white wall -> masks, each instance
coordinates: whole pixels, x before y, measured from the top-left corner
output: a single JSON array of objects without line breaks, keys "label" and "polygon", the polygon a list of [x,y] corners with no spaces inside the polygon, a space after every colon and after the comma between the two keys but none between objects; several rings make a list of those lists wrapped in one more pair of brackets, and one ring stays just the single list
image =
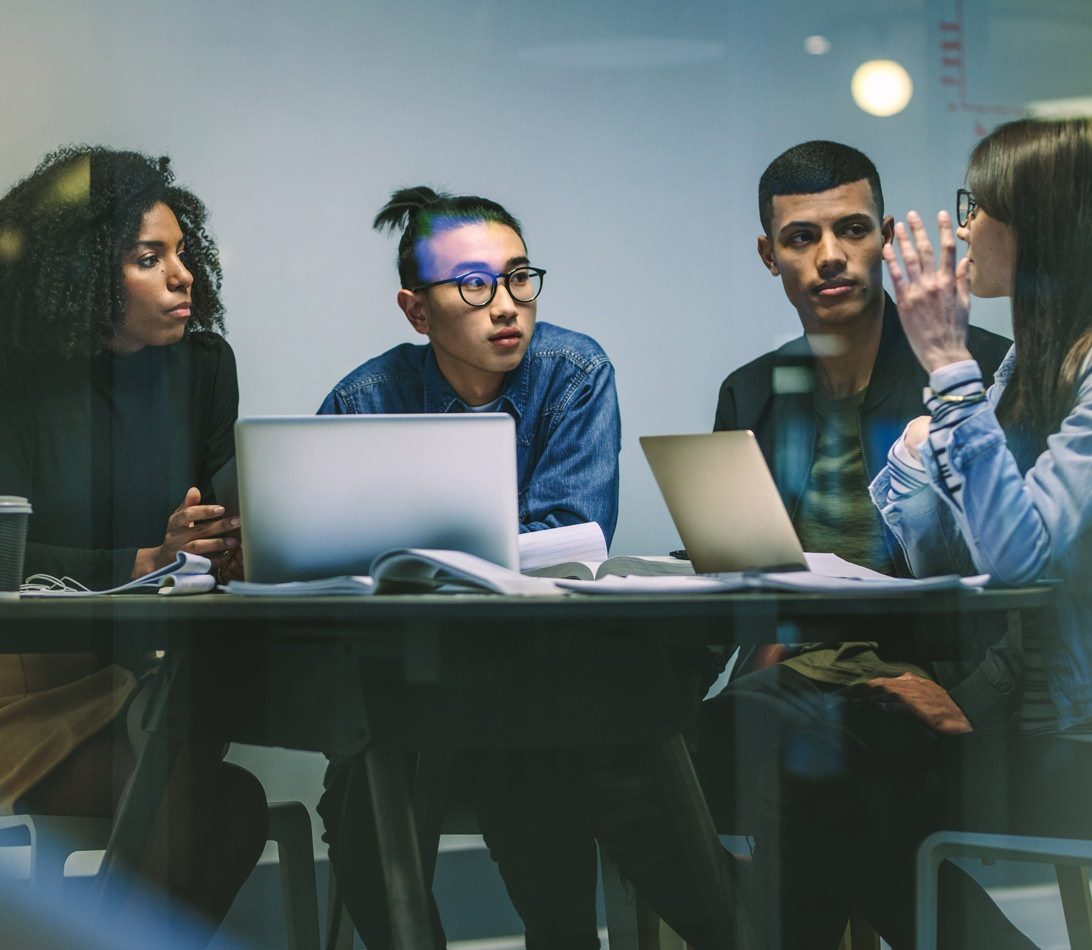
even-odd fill
[{"label": "white wall", "polygon": [[[616,362],[624,425],[622,509],[615,551],[656,552],[675,546],[677,540],[637,447],[638,434],[708,429],[719,382],[729,370],[796,332],[795,316],[754,255],[756,178],[775,153],[805,138],[828,137],[858,145],[874,158],[885,180],[890,212],[951,206],[970,144],[1005,114],[983,108],[1022,110],[1028,100],[1089,94],[1092,8],[1085,0],[964,0],[967,76],[965,104],[952,110],[953,90],[941,82],[939,23],[953,16],[954,0],[800,0],[687,2],[432,0],[423,3],[241,0],[0,0],[0,189],[27,173],[43,153],[63,142],[90,141],[171,154],[178,175],[208,203],[223,255],[230,339],[239,358],[243,413],[311,412],[336,380],[363,359],[412,336],[395,304],[394,240],[371,231],[370,220],[394,186],[422,183],[495,197],[522,219],[534,261],[550,269],[539,317],[592,333]],[[849,100],[849,77],[859,61],[895,57],[912,73],[917,91],[908,109],[890,120],[866,116]],[[804,53],[803,39],[814,32],[828,36],[833,49],[821,58]],[[1005,307],[977,308],[978,322],[1005,327]]]}]

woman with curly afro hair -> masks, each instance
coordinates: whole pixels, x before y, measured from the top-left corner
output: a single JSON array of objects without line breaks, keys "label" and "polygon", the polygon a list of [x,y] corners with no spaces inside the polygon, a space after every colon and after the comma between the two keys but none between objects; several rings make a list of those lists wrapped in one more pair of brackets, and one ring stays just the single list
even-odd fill
[{"label": "woman with curly afro hair", "polygon": [[[111,587],[174,561],[179,550],[210,556],[227,572],[238,570],[236,523],[211,497],[212,475],[232,457],[238,388],[233,354],[224,337],[217,247],[205,229],[206,209],[194,195],[176,185],[167,159],[81,145],[55,151],[0,201],[0,494],[26,496],[33,506],[27,537],[26,572],[73,578],[93,590]],[[151,664],[96,655],[0,655],[0,812],[112,816],[144,737],[139,726]],[[145,878],[201,916],[194,943],[206,943],[260,855],[268,829],[264,792],[254,776],[222,761],[222,749],[192,744],[182,750],[140,870]],[[120,912],[138,921],[147,908],[136,899]]]}]

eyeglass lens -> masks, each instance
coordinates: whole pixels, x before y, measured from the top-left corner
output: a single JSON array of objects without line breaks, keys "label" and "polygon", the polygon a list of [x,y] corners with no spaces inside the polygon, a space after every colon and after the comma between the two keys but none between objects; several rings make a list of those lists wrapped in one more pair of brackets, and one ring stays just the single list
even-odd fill
[{"label": "eyeglass lens", "polygon": [[485,272],[475,272],[464,275],[459,282],[459,290],[465,302],[473,306],[482,306],[490,302],[495,294],[497,279],[505,279],[510,297],[519,302],[529,302],[535,299],[541,291],[542,283],[542,274],[530,268],[518,268],[505,275],[496,276]]},{"label": "eyeglass lens", "polygon": [[961,227],[965,227],[968,223],[973,212],[976,207],[976,203],[972,194],[968,191],[960,188],[957,192],[957,219],[958,223]]}]

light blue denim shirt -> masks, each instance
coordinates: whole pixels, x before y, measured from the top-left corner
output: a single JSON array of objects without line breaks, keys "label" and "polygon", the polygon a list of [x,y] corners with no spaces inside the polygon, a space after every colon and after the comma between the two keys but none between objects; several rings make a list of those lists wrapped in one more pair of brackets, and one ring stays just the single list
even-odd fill
[{"label": "light blue denim shirt", "polygon": [[[921,451],[925,470],[916,476],[892,456],[870,487],[873,500],[902,545],[912,568],[919,577],[964,568],[969,564],[1004,584],[1023,585],[1041,578],[1058,578],[1054,629],[1044,632],[1043,646],[1051,696],[1063,729],[1092,719],[1092,362],[1086,364],[1078,380],[1075,404],[1032,467],[1022,476],[994,412],[1015,365],[1015,351],[1010,350],[983,402],[975,403],[945,437],[948,473],[938,468],[933,433]],[[932,374],[930,385],[939,392],[959,382],[945,376],[946,367]],[[962,481],[962,491],[955,497],[943,484]]]},{"label": "light blue denim shirt", "polygon": [[[507,375],[497,410],[507,412],[515,418],[520,531],[530,531],[589,521],[598,522],[610,544],[618,516],[620,418],[612,365],[601,347],[591,337],[542,322],[536,325],[528,350],[518,367]],[[365,363],[341,380],[320,406],[319,414],[441,413],[470,411],[466,403],[456,394],[441,373],[431,346],[405,343]]]}]

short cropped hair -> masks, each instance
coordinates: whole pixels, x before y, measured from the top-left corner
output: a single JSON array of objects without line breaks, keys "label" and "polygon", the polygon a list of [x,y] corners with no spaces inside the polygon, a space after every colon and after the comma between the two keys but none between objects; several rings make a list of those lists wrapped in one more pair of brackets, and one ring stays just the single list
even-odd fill
[{"label": "short cropped hair", "polygon": [[469,223],[492,222],[509,227],[523,240],[521,228],[517,219],[498,203],[487,198],[439,193],[424,185],[396,190],[372,222],[375,229],[391,232],[403,229],[398,248],[397,268],[402,288],[411,289],[421,284],[421,271],[417,251],[418,242],[427,239],[437,233]]},{"label": "short cropped hair", "polygon": [[785,151],[771,162],[761,177],[758,190],[760,219],[765,233],[769,236],[772,226],[774,196],[819,193],[865,179],[870,185],[878,216],[883,217],[884,203],[879,175],[873,162],[858,149],[832,141],[814,140],[799,144]]}]

